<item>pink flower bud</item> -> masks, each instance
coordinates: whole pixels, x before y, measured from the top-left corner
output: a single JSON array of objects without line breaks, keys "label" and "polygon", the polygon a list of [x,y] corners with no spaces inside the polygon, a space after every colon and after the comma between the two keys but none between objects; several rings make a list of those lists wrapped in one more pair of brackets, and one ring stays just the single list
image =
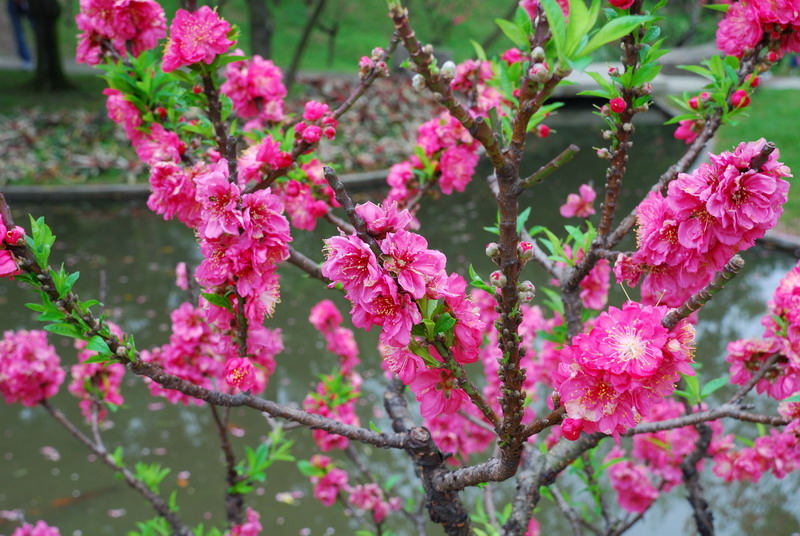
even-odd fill
[{"label": "pink flower bud", "polygon": [[615,98],[610,100],[609,105],[611,110],[615,113],[621,113],[626,109],[627,105],[624,99],[620,97]]},{"label": "pink flower bud", "polygon": [[567,440],[574,441],[578,439],[583,428],[583,421],[569,418],[565,418],[561,425],[561,430],[562,434]]},{"label": "pink flower bud", "polygon": [[318,142],[322,135],[322,131],[320,127],[315,125],[309,125],[304,129],[302,136],[303,140],[309,143],[314,143]]},{"label": "pink flower bud", "polygon": [[733,93],[731,98],[731,102],[734,108],[742,108],[747,106],[750,102],[750,98],[745,90],[738,90]]},{"label": "pink flower bud", "polygon": [[609,157],[609,152],[607,148],[600,148],[599,150],[598,148],[596,153],[599,158],[608,159]]},{"label": "pink flower bud", "polygon": [[699,98],[698,96],[694,96],[689,99],[688,103],[691,108],[695,110],[699,109]]},{"label": "pink flower bud", "polygon": [[708,92],[704,91],[705,92],[701,92],[700,97],[703,101],[707,101],[710,97],[710,95]]},{"label": "pink flower bud", "polygon": [[487,257],[493,258],[494,257],[499,254],[499,246],[496,242],[492,242],[488,244],[487,244],[485,252],[486,252]]},{"label": "pink flower bud", "polygon": [[5,243],[11,245],[18,245],[20,241],[25,235],[24,229],[18,226],[16,226],[6,232]]},{"label": "pink flower bud", "polygon": [[545,124],[539,124],[536,128],[537,135],[541,138],[545,138],[549,136],[551,128]]},{"label": "pink flower bud", "polygon": [[528,303],[532,301],[535,296],[535,287],[531,281],[527,280],[522,282],[518,285],[519,294],[519,298],[522,303]]},{"label": "pink flower bud", "polygon": [[547,67],[544,63],[536,63],[529,69],[528,74],[531,79],[537,82],[543,82],[547,81],[550,77],[549,71]]},{"label": "pink flower bud", "polygon": [[751,74],[746,77],[745,81],[750,82],[750,87],[754,88],[759,86],[760,84],[760,78],[756,75]]},{"label": "pink flower bud", "polygon": [[372,49],[371,54],[371,58],[375,61],[379,61],[382,57],[384,53],[384,50],[380,47],[376,47]]},{"label": "pink flower bud", "polygon": [[777,62],[780,58],[780,56],[778,52],[771,50],[770,50],[767,55],[767,60],[771,63]]},{"label": "pink flower bud", "polygon": [[619,74],[619,70],[615,67],[611,66],[613,67],[609,67],[608,72],[609,76],[618,76]]},{"label": "pink flower bud", "polygon": [[523,241],[518,244],[517,253],[519,257],[522,262],[526,262],[533,257],[533,247],[531,243]]},{"label": "pink flower bud", "polygon": [[507,277],[499,270],[495,270],[490,276],[490,282],[496,287],[501,288],[507,284]]}]

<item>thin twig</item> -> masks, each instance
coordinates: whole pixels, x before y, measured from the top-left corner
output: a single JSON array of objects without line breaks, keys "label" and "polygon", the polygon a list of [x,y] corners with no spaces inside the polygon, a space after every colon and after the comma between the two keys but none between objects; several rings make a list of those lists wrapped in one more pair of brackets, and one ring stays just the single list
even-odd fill
[{"label": "thin twig", "polygon": [[717,273],[713,280],[701,290],[686,300],[680,307],[669,310],[662,320],[662,326],[671,331],[680,321],[699,309],[714,297],[724,286],[728,282],[735,277],[744,265],[744,260],[738,255],[734,255],[734,257],[725,265],[721,271]]},{"label": "thin twig", "polygon": [[225,459],[226,469],[226,480],[228,487],[225,492],[225,500],[227,520],[230,525],[239,525],[244,521],[243,512],[244,501],[242,495],[238,493],[233,493],[229,490],[234,487],[239,481],[239,476],[236,470],[236,459],[229,438],[227,427],[227,412],[230,408],[226,408],[226,418],[223,420],[220,416],[216,406],[212,404],[209,405],[217,429],[220,440],[220,445]]},{"label": "thin twig", "polygon": [[127,484],[141,495],[152,506],[155,511],[169,523],[173,533],[182,536],[191,536],[192,532],[175,514],[161,496],[155,493],[124,466],[119,465],[107,450],[99,443],[94,442],[86,436],[59,410],[50,405],[49,401],[43,399],[41,403],[51,416],[63,426],[77,439],[87,447],[104,463],[116,472],[122,475]]},{"label": "thin twig", "polygon": [[576,144],[571,144],[551,161],[541,167],[535,172],[522,180],[521,188],[529,188],[539,183],[573,159],[575,155],[579,152],[580,148]]}]

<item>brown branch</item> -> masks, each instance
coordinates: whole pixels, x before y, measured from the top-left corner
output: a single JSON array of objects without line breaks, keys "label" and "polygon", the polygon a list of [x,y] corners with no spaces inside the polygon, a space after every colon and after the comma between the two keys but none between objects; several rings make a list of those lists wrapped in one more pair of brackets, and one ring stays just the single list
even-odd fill
[{"label": "brown branch", "polygon": [[725,265],[721,271],[717,273],[713,280],[697,293],[688,298],[679,308],[674,308],[669,310],[662,320],[662,326],[671,331],[680,321],[699,309],[714,297],[724,286],[728,282],[735,277],[744,265],[744,260],[737,254]]},{"label": "brown branch", "polygon": [[100,460],[117,473],[121,474],[126,483],[141,495],[152,506],[155,511],[169,523],[173,534],[181,536],[191,536],[192,532],[175,514],[161,496],[155,493],[124,466],[118,465],[109,452],[98,442],[94,442],[80,431],[62,412],[50,405],[49,401],[43,400],[41,404],[53,418],[68,430],[71,435],[77,439],[93,452]]},{"label": "brown branch", "polygon": [[350,197],[347,193],[344,185],[332,167],[328,166],[324,166],[324,177],[334,192],[337,201],[345,211],[359,238],[369,246],[378,257],[381,253],[380,247],[374,237],[368,232],[365,221],[356,213],[355,205]]},{"label": "brown branch", "polygon": [[692,507],[697,529],[700,536],[714,536],[713,515],[705,498],[700,482],[697,464],[707,455],[713,434],[711,428],[706,424],[697,424],[695,427],[699,434],[695,448],[680,464],[684,482],[688,495],[687,499]]},{"label": "brown branch", "polygon": [[405,450],[414,463],[416,475],[421,479],[425,493],[425,505],[433,522],[441,524],[446,534],[453,536],[468,536],[472,534],[469,516],[456,491],[437,489],[435,482],[441,475],[447,473],[444,456],[435,444],[428,430],[416,426],[411,418],[403,395],[404,385],[396,378],[384,394],[384,406],[392,421],[392,425],[395,432],[409,438]]},{"label": "brown branch", "polygon": [[229,488],[233,488],[239,481],[239,476],[236,470],[236,459],[231,446],[227,429],[227,413],[224,421],[220,416],[216,406],[212,404],[209,405],[220,439],[220,444],[225,459],[226,469],[226,480],[228,487],[225,493],[225,500],[227,521],[230,526],[240,525],[244,520],[243,512],[244,502],[243,496],[239,493],[231,493]]},{"label": "brown branch", "polygon": [[552,411],[548,416],[541,419],[538,419],[528,424],[525,428],[523,433],[526,438],[539,433],[548,428],[561,423],[566,416],[566,410],[564,406],[560,406]]},{"label": "brown branch", "polygon": [[331,281],[323,275],[318,264],[311,259],[289,245],[290,257],[289,255],[288,262],[298,267],[311,277],[318,279],[329,285]]},{"label": "brown branch", "polygon": [[428,87],[453,117],[457,119],[486,150],[488,158],[496,168],[504,167],[505,161],[499,145],[490,126],[482,117],[474,118],[464,106],[456,99],[450,86],[450,82],[442,76],[433,66],[433,56],[431,51],[423,47],[417,39],[408,17],[408,11],[397,2],[393,2],[390,6],[390,15],[394,23],[396,31],[403,43],[416,67],[417,72],[424,78]]},{"label": "brown branch", "polygon": [[[221,105],[219,91],[215,85],[210,73],[202,75],[203,89],[207,99],[208,109],[208,117],[214,127],[215,139],[220,156],[226,157],[228,154],[228,143],[227,129],[221,117]],[[235,177],[229,177],[229,180],[235,180]]]},{"label": "brown branch", "polygon": [[569,522],[572,530],[573,536],[582,536],[583,534],[582,528],[580,522],[580,516],[567,502],[556,484],[552,484],[550,488],[558,506]]},{"label": "brown branch", "polygon": [[539,183],[573,159],[580,149],[576,144],[570,144],[567,148],[549,162],[541,167],[535,172],[522,180],[521,188],[529,188]]}]

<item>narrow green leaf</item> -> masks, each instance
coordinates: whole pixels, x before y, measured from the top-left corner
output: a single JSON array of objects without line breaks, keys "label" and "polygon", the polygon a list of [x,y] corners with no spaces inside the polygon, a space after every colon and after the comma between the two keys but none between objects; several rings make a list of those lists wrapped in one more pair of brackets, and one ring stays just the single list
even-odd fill
[{"label": "narrow green leaf", "polygon": [[201,293],[204,299],[213,305],[227,310],[233,312],[233,308],[232,305],[228,299],[224,297],[217,294],[211,293]]},{"label": "narrow green leaf", "polygon": [[706,398],[719,389],[729,384],[729,380],[728,376],[723,376],[709,381],[703,386],[700,392],[700,396],[704,399]]},{"label": "narrow green leaf", "polygon": [[591,38],[584,48],[580,51],[580,55],[584,56],[590,54],[601,47],[618,39],[630,33],[644,23],[654,20],[656,17],[639,15],[626,15],[615,18],[607,23],[596,33]]},{"label": "narrow green leaf", "polygon": [[445,313],[440,315],[436,321],[434,328],[435,333],[442,333],[448,331],[456,325],[456,319],[452,317],[449,313]]},{"label": "narrow green leaf", "polygon": [[59,323],[57,324],[51,324],[44,327],[46,331],[60,335],[74,338],[79,339],[85,338],[78,328],[72,324],[66,323]]},{"label": "narrow green leaf", "polygon": [[497,18],[495,22],[500,28],[504,35],[506,35],[517,47],[526,48],[528,43],[528,38],[525,32],[515,24],[506,20]]}]

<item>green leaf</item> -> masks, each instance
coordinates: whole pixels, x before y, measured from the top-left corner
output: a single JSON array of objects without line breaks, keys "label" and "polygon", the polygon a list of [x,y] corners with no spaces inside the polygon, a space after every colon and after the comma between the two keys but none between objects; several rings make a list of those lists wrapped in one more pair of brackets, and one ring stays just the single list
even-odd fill
[{"label": "green leaf", "polygon": [[700,396],[704,399],[706,398],[719,389],[725,386],[730,382],[728,376],[723,376],[709,381],[703,386],[700,392]]},{"label": "green leaf", "polygon": [[488,61],[486,53],[484,49],[480,43],[473,39],[470,39],[470,42],[475,50],[476,56],[479,60],[484,61]]},{"label": "green leaf", "polygon": [[442,333],[450,330],[456,323],[456,319],[452,317],[449,313],[445,313],[440,315],[436,321],[434,328],[435,333]]},{"label": "green leaf", "polygon": [[51,324],[44,327],[46,331],[60,335],[74,338],[79,339],[84,339],[84,336],[81,332],[75,325],[68,323],[60,323],[56,324]]},{"label": "green leaf", "polygon": [[591,38],[584,48],[579,52],[583,56],[590,54],[601,47],[622,37],[630,33],[646,22],[652,21],[656,18],[652,16],[634,15],[626,15],[615,18],[607,23],[596,33]]},{"label": "green leaf", "polygon": [[721,12],[726,13],[730,7],[730,4],[706,4],[702,7],[704,7],[708,9]]},{"label": "green leaf", "polygon": [[504,35],[506,35],[517,47],[526,48],[528,44],[528,38],[526,33],[522,29],[512,22],[499,18],[494,21],[500,28]]},{"label": "green leaf", "polygon": [[212,293],[201,293],[202,297],[207,300],[211,304],[229,311],[234,312],[232,305],[228,299],[218,294]]},{"label": "green leaf", "polygon": [[521,233],[530,215],[531,211],[531,207],[528,207],[518,215],[517,222],[517,228],[516,226],[517,233]]},{"label": "green leaf", "polygon": [[545,12],[551,31],[559,59],[567,60],[566,55],[567,27],[563,12],[556,0],[542,0],[541,4]]},{"label": "green leaf", "polygon": [[98,335],[95,335],[90,339],[85,348],[88,350],[95,351],[101,354],[110,354],[112,353],[110,349],[105,340]]},{"label": "green leaf", "polygon": [[378,426],[371,420],[369,422],[369,426],[371,430],[377,433],[382,433],[382,429]]},{"label": "green leaf", "polygon": [[435,333],[435,324],[433,320],[427,319],[423,319],[422,322],[425,326],[428,339],[433,340]]},{"label": "green leaf", "polygon": [[784,402],[800,402],[800,392],[797,393],[781,401]]}]

